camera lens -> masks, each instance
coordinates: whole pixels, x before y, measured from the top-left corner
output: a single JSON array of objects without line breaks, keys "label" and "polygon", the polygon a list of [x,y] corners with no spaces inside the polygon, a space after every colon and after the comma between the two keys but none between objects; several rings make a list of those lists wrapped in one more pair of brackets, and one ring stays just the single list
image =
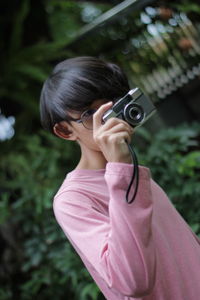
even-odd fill
[{"label": "camera lens", "polygon": [[126,121],[132,125],[135,126],[139,125],[144,119],[145,115],[143,110],[142,107],[137,104],[128,104],[124,109],[124,116]]},{"label": "camera lens", "polygon": [[139,108],[133,107],[135,108],[131,108],[129,112],[129,114],[130,118],[137,121],[138,120],[140,120],[141,116],[141,112],[137,109]]}]

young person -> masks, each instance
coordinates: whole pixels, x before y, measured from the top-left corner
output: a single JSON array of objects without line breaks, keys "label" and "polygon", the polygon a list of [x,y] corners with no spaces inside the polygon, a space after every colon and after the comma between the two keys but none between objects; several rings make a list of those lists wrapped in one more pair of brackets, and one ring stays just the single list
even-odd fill
[{"label": "young person", "polygon": [[126,142],[130,142],[133,134],[133,129],[128,123],[117,118],[111,118],[106,123],[102,123],[102,117],[106,110],[112,107],[113,103],[127,93],[130,89],[126,76],[118,66],[93,57],[79,57],[66,60],[58,64],[44,84],[41,95],[41,119],[44,127],[60,138],[77,142],[81,150],[80,161],[73,171],[68,174],[55,197],[53,206],[56,219],[99,287],[107,300],[137,299],[148,300],[198,300],[200,293],[200,247],[199,240],[171,203],[164,192],[153,180],[148,168],[139,166],[139,184],[137,196],[130,205],[125,200],[125,195],[132,176],[133,168],[131,157]]}]

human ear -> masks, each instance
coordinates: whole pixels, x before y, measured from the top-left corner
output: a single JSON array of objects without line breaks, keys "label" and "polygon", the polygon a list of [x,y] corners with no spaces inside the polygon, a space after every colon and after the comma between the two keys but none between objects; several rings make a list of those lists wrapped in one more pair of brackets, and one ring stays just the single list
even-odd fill
[{"label": "human ear", "polygon": [[63,139],[72,140],[76,140],[76,138],[74,134],[72,129],[71,129],[69,124],[65,122],[58,122],[60,123],[56,123],[53,128],[54,134]]}]

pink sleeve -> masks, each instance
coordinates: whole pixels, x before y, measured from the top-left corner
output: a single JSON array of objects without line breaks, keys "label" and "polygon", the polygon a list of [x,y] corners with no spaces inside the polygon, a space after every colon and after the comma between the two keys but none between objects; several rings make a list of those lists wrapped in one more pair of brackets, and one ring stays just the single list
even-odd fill
[{"label": "pink sleeve", "polygon": [[151,229],[152,215],[152,200],[149,169],[140,166],[140,179],[138,193],[136,198],[132,204],[125,203],[125,193],[132,175],[132,166],[127,164],[117,163],[108,163],[106,168],[105,179],[107,183],[110,195],[109,206],[109,218],[88,204],[88,197],[82,193],[77,191],[67,191],[58,198],[54,203],[54,212],[58,222],[66,234],[79,250],[88,260],[98,272],[103,279],[107,282],[108,286],[114,288],[123,295],[135,297],[141,297],[149,293],[153,288],[155,276],[155,251]]}]

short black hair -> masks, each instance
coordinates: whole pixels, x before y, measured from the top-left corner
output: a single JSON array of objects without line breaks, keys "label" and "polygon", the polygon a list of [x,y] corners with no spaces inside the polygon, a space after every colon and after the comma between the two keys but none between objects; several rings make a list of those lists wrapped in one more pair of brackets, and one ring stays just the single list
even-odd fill
[{"label": "short black hair", "polygon": [[118,65],[105,61],[95,57],[85,56],[72,58],[67,59],[57,64],[50,75],[44,83],[41,94],[40,101],[40,108],[41,122],[43,127],[53,133],[53,128],[55,124],[64,120],[69,122],[70,120],[67,113],[71,111],[76,111],[81,112],[90,107],[93,101],[103,99],[106,101],[115,101],[126,94],[130,89],[127,77]]}]

